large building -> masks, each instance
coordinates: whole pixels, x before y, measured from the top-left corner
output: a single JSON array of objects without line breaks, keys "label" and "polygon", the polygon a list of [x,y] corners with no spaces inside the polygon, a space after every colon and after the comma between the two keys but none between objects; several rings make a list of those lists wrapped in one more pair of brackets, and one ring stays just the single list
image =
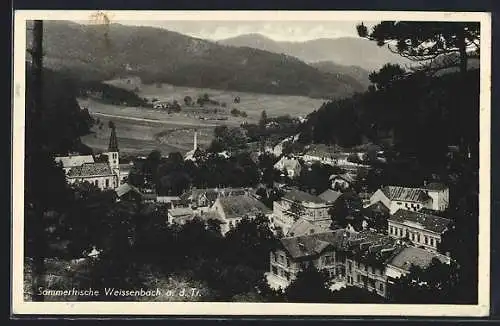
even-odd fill
[{"label": "large building", "polygon": [[449,204],[449,188],[443,185],[436,183],[432,183],[427,186],[415,188],[396,186],[387,186],[377,190],[370,198],[370,205],[380,202],[384,204],[389,209],[391,214],[394,214],[397,210],[402,209],[414,211],[419,211],[424,208],[432,209],[439,211],[443,211],[447,209]]},{"label": "large building", "polygon": [[298,159],[291,157],[283,156],[279,161],[275,163],[274,168],[277,170],[281,171],[286,172],[286,176],[290,178],[296,178],[300,175],[302,168],[300,163]]},{"label": "large building", "polygon": [[294,223],[300,218],[302,218],[310,222],[314,223],[318,222],[331,221],[329,209],[334,206],[334,203],[328,202],[318,197],[297,189],[293,189],[286,192],[281,200],[273,202],[273,218],[272,222],[275,228],[279,228],[286,235]]},{"label": "large building", "polygon": [[389,297],[388,285],[398,278],[408,273],[412,264],[424,268],[428,266],[434,257],[445,263],[450,263],[450,258],[434,252],[400,243],[397,239],[373,231],[351,232],[344,229],[330,231],[280,239],[279,246],[270,253],[270,268],[266,275],[267,281],[272,288],[280,288],[285,289],[296,278],[298,273],[311,264],[319,270],[326,272],[336,288],[346,286],[356,286],[385,297]]},{"label": "large building", "polygon": [[448,230],[451,225],[452,221],[448,219],[438,216],[400,209],[393,215],[388,218],[388,234],[393,237],[398,238],[406,238],[411,241],[417,246],[436,251],[442,239],[442,235]]},{"label": "large building", "polygon": [[55,157],[55,161],[61,165],[66,174],[66,179],[69,184],[73,184],[83,182],[88,182],[96,186],[102,190],[111,189],[115,189],[120,186],[121,180],[120,174],[119,153],[118,145],[115,127],[111,127],[111,133],[108,150],[105,154],[107,158],[107,162],[95,162],[93,155],[72,155]]}]

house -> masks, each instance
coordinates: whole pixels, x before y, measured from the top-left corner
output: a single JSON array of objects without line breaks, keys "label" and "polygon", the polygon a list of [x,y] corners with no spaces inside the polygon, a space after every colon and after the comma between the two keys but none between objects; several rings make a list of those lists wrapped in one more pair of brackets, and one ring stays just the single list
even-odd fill
[{"label": "house", "polygon": [[216,199],[211,209],[213,211],[217,214],[219,219],[224,223],[221,226],[221,232],[224,234],[234,227],[244,218],[252,219],[256,217],[261,213],[269,219],[271,211],[267,206],[254,197],[247,194],[240,195],[222,196]]},{"label": "house", "polygon": [[252,193],[250,189],[242,188],[205,188],[207,189],[192,188],[190,191],[186,192],[180,196],[181,202],[185,205],[189,205],[195,207],[211,207],[214,203],[219,197],[231,196],[248,194]]},{"label": "house", "polygon": [[301,217],[313,223],[324,221],[330,221],[329,209],[333,207],[333,203],[329,203],[318,197],[296,189],[289,189],[279,201],[275,201],[273,204],[272,224],[275,229],[280,229],[286,235],[293,223]]},{"label": "house", "polygon": [[426,192],[428,196],[432,198],[432,206],[428,208],[438,211],[442,211],[446,210],[449,206],[449,187],[441,183],[436,182],[432,182],[428,184],[425,184],[421,189]]},{"label": "house", "polygon": [[451,227],[452,221],[442,217],[411,211],[400,209],[388,219],[388,234],[393,237],[398,238],[406,238],[412,241],[417,246],[418,246],[435,251],[442,239],[442,235]]},{"label": "house", "polygon": [[318,269],[326,272],[330,280],[336,283],[364,288],[386,298],[388,296],[387,285],[386,264],[392,259],[394,254],[400,247],[393,238],[372,231],[352,232],[342,229],[330,231],[283,238],[279,240],[279,246],[270,253],[270,270],[266,274],[267,281],[272,288],[280,288],[285,289],[296,277],[299,271],[311,264]]},{"label": "house", "polygon": [[291,178],[295,178],[299,176],[302,168],[299,160],[298,159],[287,156],[283,156],[274,166],[275,169],[281,171],[285,171],[287,176]]},{"label": "house", "polygon": [[388,280],[388,284],[393,284],[395,280],[410,273],[410,269],[413,265],[424,269],[430,266],[433,259],[438,259],[441,263],[450,264],[451,260],[448,256],[439,254],[422,248],[414,247],[404,247],[399,250],[388,263],[386,269],[386,273]]},{"label": "house", "polygon": [[332,174],[329,178],[331,185],[331,189],[335,190],[344,191],[352,188],[353,185],[356,181],[356,175],[352,173],[346,173],[342,174]]},{"label": "house", "polygon": [[143,195],[139,189],[127,183],[123,184],[122,184],[118,187],[115,190],[117,196],[117,200],[120,201],[129,201],[138,202],[142,201],[143,197]]},{"label": "house", "polygon": [[133,162],[128,163],[120,164],[119,163],[120,173],[120,183],[123,184],[123,183],[127,183],[129,174],[133,167]]},{"label": "house", "polygon": [[379,202],[385,205],[389,209],[391,214],[394,214],[397,210],[402,209],[417,211],[424,207],[431,208],[433,204],[432,198],[423,190],[419,188],[413,188],[398,186],[386,186],[376,191],[370,198],[370,205]]},{"label": "house", "polygon": [[73,184],[81,182],[88,182],[98,187],[102,190],[111,189],[116,189],[121,183],[120,175],[119,152],[115,126],[111,130],[110,142],[106,154],[108,162],[95,162],[93,157],[88,155],[78,155],[60,156],[55,158],[55,161],[62,165],[62,166],[65,171],[68,184]]},{"label": "house", "polygon": [[202,209],[195,209],[188,207],[174,207],[168,209],[167,216],[167,223],[174,224],[183,225],[187,222],[192,220],[197,219],[204,221],[213,220],[218,220],[222,225],[225,221],[220,220],[218,215],[214,212],[208,210]]},{"label": "house", "polygon": [[285,289],[296,277],[299,271],[304,269],[309,264],[313,264],[317,269],[325,271],[332,279],[341,278],[345,273],[345,254],[341,251],[335,251],[335,247],[341,246],[343,241],[348,238],[348,233],[344,230],[337,230],[300,236],[280,238],[278,249],[273,250],[270,254],[270,269],[266,276],[269,285],[273,288],[280,288]]},{"label": "house", "polygon": [[305,162],[310,163],[319,162],[323,164],[333,165],[331,166],[342,164],[347,164],[347,159],[348,155],[343,153],[338,153],[338,147],[334,146],[330,146],[322,144],[315,145],[310,145],[303,154],[302,158]]}]

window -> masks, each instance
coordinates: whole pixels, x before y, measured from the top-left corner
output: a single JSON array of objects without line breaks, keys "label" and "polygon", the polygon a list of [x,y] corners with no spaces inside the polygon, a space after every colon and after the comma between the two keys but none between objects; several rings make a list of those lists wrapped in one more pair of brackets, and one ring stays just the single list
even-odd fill
[{"label": "window", "polygon": [[434,246],[434,238],[430,238],[430,245],[433,246]]},{"label": "window", "polygon": [[105,187],[108,188],[109,186],[109,179],[106,179],[105,182]]},{"label": "window", "polygon": [[290,273],[285,271],[283,274],[284,274],[284,276],[288,281],[290,278]]},{"label": "window", "polygon": [[379,290],[383,292],[384,291],[384,287],[383,283],[379,283]]},{"label": "window", "polygon": [[272,274],[277,275],[278,275],[278,271],[276,266],[272,266]]},{"label": "window", "polygon": [[366,265],[364,265],[364,268],[365,272],[368,272],[368,266]]},{"label": "window", "polygon": [[397,205],[402,205],[402,203],[401,202],[397,202]]},{"label": "window", "polygon": [[428,236],[424,236],[424,241],[427,246],[428,243]]},{"label": "window", "polygon": [[417,236],[417,242],[419,242],[420,244],[421,238],[420,237],[420,233],[418,233]]}]

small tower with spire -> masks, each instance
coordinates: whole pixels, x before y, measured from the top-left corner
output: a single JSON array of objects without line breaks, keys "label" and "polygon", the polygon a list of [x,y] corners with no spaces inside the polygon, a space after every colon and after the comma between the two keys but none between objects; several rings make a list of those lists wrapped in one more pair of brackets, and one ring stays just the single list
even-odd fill
[{"label": "small tower with spire", "polygon": [[108,157],[108,163],[111,169],[112,173],[116,176],[116,180],[115,187],[118,187],[120,184],[120,180],[119,157],[119,151],[115,125],[111,120],[109,126],[111,130],[110,140],[109,141],[108,152],[106,153]]},{"label": "small tower with spire", "polygon": [[198,148],[197,141],[197,130],[195,130],[194,135],[193,145],[193,149],[195,152]]}]

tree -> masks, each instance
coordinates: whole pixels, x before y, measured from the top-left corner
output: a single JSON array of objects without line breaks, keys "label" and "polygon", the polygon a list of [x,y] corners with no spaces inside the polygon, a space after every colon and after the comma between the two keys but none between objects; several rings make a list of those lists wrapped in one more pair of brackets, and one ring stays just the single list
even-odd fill
[{"label": "tree", "polygon": [[379,46],[387,45],[391,51],[411,60],[419,62],[428,62],[441,56],[458,55],[459,60],[448,63],[446,66],[458,66],[463,74],[467,69],[467,62],[469,58],[478,57],[480,48],[480,25],[476,22],[421,22],[399,21],[383,21],[374,26],[370,32],[366,26],[362,23],[357,26],[358,35],[377,42]]},{"label": "tree", "polygon": [[373,72],[369,74],[369,78],[370,82],[374,84],[378,90],[383,90],[390,86],[393,81],[402,76],[407,72],[399,65],[387,63],[377,72]]},{"label": "tree", "polygon": [[186,106],[191,106],[193,101],[191,97],[189,96],[185,96],[184,98],[184,102]]},{"label": "tree", "polygon": [[326,303],[330,301],[333,293],[327,288],[328,279],[326,273],[316,269],[313,264],[309,264],[306,268],[298,272],[296,277],[285,291],[285,295],[288,302],[305,303]]}]

